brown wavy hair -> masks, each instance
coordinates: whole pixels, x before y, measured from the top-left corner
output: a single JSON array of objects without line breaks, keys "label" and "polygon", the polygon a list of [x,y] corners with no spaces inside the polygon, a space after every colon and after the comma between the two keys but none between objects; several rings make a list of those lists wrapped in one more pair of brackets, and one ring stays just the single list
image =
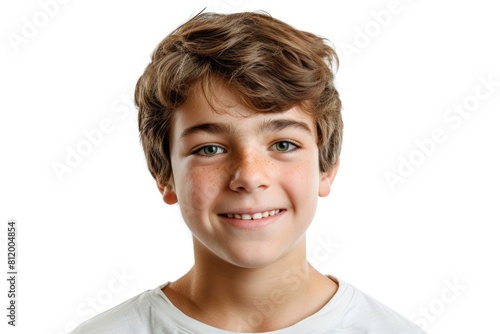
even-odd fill
[{"label": "brown wavy hair", "polygon": [[281,112],[296,106],[314,116],[318,135],[319,165],[322,172],[329,171],[337,163],[341,149],[343,126],[341,115],[341,101],[334,85],[333,65],[338,66],[338,56],[327,40],[311,33],[298,30],[283,22],[264,13],[247,12],[232,14],[201,13],[180,26],[161,41],[153,53],[151,61],[136,84],[135,101],[139,110],[138,120],[140,136],[150,173],[165,185],[171,180],[172,172],[170,160],[169,128],[174,111],[193,93],[194,87],[200,84],[205,95],[215,81],[222,82],[238,96],[246,106],[258,112]]}]

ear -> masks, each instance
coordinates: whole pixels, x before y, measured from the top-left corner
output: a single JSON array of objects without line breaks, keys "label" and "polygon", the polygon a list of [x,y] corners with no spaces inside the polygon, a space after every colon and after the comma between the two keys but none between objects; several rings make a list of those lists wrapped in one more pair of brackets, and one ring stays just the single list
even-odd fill
[{"label": "ear", "polygon": [[167,185],[163,184],[161,180],[157,177],[156,176],[156,180],[157,186],[161,194],[162,194],[163,200],[166,204],[172,205],[177,203],[178,201],[173,184],[174,183],[169,181]]},{"label": "ear", "polygon": [[322,172],[320,177],[319,190],[318,195],[321,197],[325,197],[329,195],[331,187],[337,173],[339,166],[339,159],[337,159],[337,161],[335,165],[330,170],[326,172]]}]

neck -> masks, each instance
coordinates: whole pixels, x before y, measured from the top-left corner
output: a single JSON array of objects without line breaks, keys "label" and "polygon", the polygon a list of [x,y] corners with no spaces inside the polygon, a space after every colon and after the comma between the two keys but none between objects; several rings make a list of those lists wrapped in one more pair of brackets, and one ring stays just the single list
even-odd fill
[{"label": "neck", "polygon": [[212,326],[228,330],[245,331],[269,331],[289,326],[301,320],[319,310],[333,295],[337,288],[335,283],[319,273],[306,262],[305,237],[289,252],[284,257],[265,267],[259,268],[243,268],[227,262],[215,256],[202,245],[195,241],[195,265],[185,276],[170,285],[171,292],[165,291],[167,295],[175,305],[188,315]]},{"label": "neck", "polygon": [[244,303],[248,301],[269,299],[272,292],[276,290],[281,291],[282,298],[293,299],[305,292],[312,275],[315,271],[308,264],[305,257],[305,242],[302,241],[284,257],[265,267],[257,268],[243,268],[227,262],[215,256],[211,253],[195,250],[195,265],[192,270],[193,276],[192,286],[202,295],[208,292],[215,297],[225,295],[235,303]]}]

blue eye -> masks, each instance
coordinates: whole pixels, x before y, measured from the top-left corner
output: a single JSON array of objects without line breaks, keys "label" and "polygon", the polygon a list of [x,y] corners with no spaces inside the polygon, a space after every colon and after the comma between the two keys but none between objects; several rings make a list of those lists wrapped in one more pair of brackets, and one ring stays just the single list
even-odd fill
[{"label": "blue eye", "polygon": [[272,145],[273,149],[280,152],[289,152],[294,150],[298,148],[298,146],[288,141],[280,141]]},{"label": "blue eye", "polygon": [[226,151],[224,149],[218,146],[214,145],[206,145],[208,146],[204,146],[197,150],[195,153],[203,156],[212,156],[223,153]]}]

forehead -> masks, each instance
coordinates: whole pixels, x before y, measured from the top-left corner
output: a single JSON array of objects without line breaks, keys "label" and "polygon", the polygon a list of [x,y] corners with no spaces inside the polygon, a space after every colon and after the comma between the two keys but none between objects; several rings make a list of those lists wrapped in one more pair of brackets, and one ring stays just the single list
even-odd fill
[{"label": "forehead", "polygon": [[287,120],[289,125],[295,122],[305,124],[311,134],[316,134],[314,116],[298,107],[294,107],[288,110],[277,112],[265,112],[257,111],[246,106],[240,97],[221,85],[210,88],[210,92],[204,92],[199,86],[193,90],[188,99],[180,106],[174,112],[171,125],[172,133],[177,138],[181,136],[185,129],[201,124],[227,124],[228,128],[237,129],[244,132],[252,130],[252,126],[262,126],[266,124],[268,129],[272,129],[269,123],[279,120],[283,121],[275,129],[283,128]]}]

